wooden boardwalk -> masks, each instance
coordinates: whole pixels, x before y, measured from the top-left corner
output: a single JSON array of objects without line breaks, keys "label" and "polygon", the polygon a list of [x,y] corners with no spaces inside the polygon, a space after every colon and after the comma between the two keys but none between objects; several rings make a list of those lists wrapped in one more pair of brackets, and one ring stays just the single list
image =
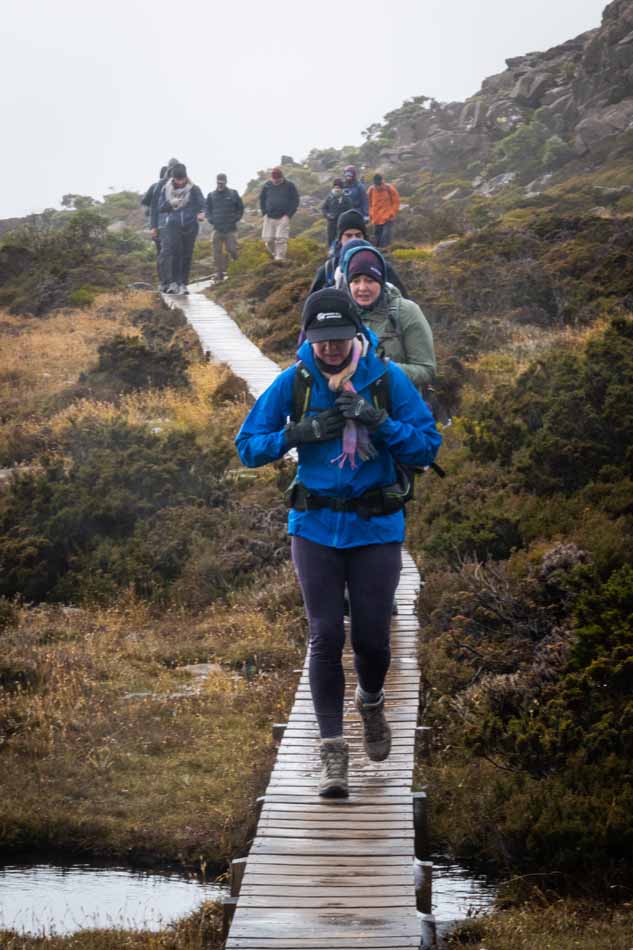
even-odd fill
[{"label": "wooden boardwalk", "polygon": [[[432,917],[418,914],[414,881],[414,829],[411,791],[420,681],[416,655],[418,625],[414,610],[420,575],[406,550],[397,598],[399,612],[392,625],[392,662],[385,686],[387,716],[393,731],[392,755],[383,764],[370,762],[363,751],[361,722],[352,702],[356,682],[351,655],[346,647],[345,735],[350,744],[350,796],[348,800],[321,799],[316,795],[320,770],[317,728],[309,689],[307,656],[292,709],[264,797],[255,839],[245,864],[235,913],[226,945],[227,950],[393,950],[420,948],[424,924],[431,925],[421,945],[426,945],[432,934]],[[236,374],[244,378],[255,396],[262,392],[280,370],[245,338],[224,310],[197,292],[187,298],[166,298],[171,305],[182,309],[213,358],[228,363]]]}]

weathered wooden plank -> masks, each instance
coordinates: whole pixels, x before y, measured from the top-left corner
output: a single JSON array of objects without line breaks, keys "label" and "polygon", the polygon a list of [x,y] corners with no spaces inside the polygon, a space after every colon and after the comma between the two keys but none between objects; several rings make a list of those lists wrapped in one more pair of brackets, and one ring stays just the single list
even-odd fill
[{"label": "weathered wooden plank", "polygon": [[[337,852],[341,850],[340,839],[302,838],[277,838],[267,835],[257,836],[253,843],[250,854],[276,854],[283,855],[308,853],[313,856],[336,856]],[[414,855],[413,842],[409,837],[380,839],[370,838],[365,840],[353,839],[348,839],[345,847],[346,853],[352,856],[406,856],[412,860]]]},{"label": "weathered wooden plank", "polygon": [[[328,950],[386,950],[419,950],[420,944],[420,934],[416,936],[391,938],[391,937],[374,938],[366,936],[337,938],[330,935],[327,941]],[[323,938],[308,937],[300,938],[287,937],[267,938],[263,937],[249,938],[235,938],[231,935],[226,945],[227,950],[270,950],[323,950]]]},{"label": "weathered wooden plank", "polygon": [[403,896],[391,897],[379,895],[359,897],[346,896],[330,897],[295,897],[284,900],[278,897],[254,896],[244,896],[240,893],[240,905],[244,908],[271,908],[277,911],[285,907],[293,908],[353,909],[376,908],[410,908],[415,901],[415,891],[412,897]]},{"label": "weathered wooden plank", "polygon": [[321,870],[325,868],[328,874],[335,873],[335,868],[343,869],[347,872],[351,868],[357,868],[364,869],[365,873],[369,873],[372,868],[382,873],[387,873],[385,868],[394,868],[398,870],[393,873],[413,873],[413,858],[407,855],[377,855],[373,853],[362,857],[357,855],[347,853],[340,853],[340,849],[333,855],[324,856],[312,853],[301,852],[283,855],[276,853],[269,854],[250,852],[247,862],[247,874],[255,867],[276,867],[282,866],[297,868],[296,874],[302,873],[299,868],[308,866],[311,874],[316,866]]},{"label": "weathered wooden plank", "polygon": [[386,874],[378,868],[373,876],[365,872],[359,866],[356,873],[350,873],[350,869],[334,869],[339,873],[331,873],[325,870],[320,874],[315,873],[313,869],[304,874],[292,873],[281,873],[268,867],[264,872],[245,874],[242,886],[262,888],[264,893],[268,893],[269,888],[273,894],[275,888],[283,888],[284,894],[291,894],[296,887],[299,891],[306,888],[319,887],[345,888],[352,887],[361,888],[365,894],[375,888],[382,891],[389,888],[406,888],[415,885],[413,874]]},{"label": "weathered wooden plank", "polygon": [[[306,888],[282,883],[273,884],[256,884],[243,882],[239,897],[246,896],[290,898],[294,896],[306,898]],[[367,897],[367,885],[352,885],[340,882],[335,882],[330,886],[324,883],[319,889],[319,896],[328,897]],[[381,877],[380,891],[381,895],[387,897],[400,897],[404,894],[407,902],[415,898],[414,883],[411,879],[406,885],[388,884]],[[283,900],[280,906],[284,906]]]},{"label": "weathered wooden plank", "polygon": [[313,937],[315,933],[331,947],[330,939],[335,937],[365,939],[376,936],[378,932],[386,937],[417,937],[419,944],[420,928],[416,915],[409,913],[383,913],[379,910],[350,910],[331,908],[321,911],[305,908],[295,911],[288,909],[277,910],[271,909],[242,908],[238,907],[231,931],[231,939],[242,937],[276,937],[285,931],[291,933],[293,938],[302,937]]}]

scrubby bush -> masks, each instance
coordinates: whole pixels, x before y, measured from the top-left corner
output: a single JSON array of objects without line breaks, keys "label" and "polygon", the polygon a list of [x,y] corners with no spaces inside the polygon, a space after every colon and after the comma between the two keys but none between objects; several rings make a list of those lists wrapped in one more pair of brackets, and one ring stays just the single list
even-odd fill
[{"label": "scrubby bush", "polygon": [[468,444],[474,457],[482,461],[497,461],[516,472],[526,488],[545,495],[555,491],[572,493],[595,479],[611,482],[631,474],[633,460],[630,447],[633,437],[633,320],[622,317],[613,320],[605,333],[590,339],[584,352],[552,353],[523,374],[514,385],[500,388],[489,401],[482,405],[467,422]]},{"label": "scrubby bush", "polygon": [[151,348],[139,338],[119,335],[98,348],[99,360],[96,372],[97,377],[104,373],[113,383],[118,391],[125,392],[148,387],[160,389],[169,386],[183,386],[187,384],[187,360],[180,348],[159,345]]},{"label": "scrubby bush", "polygon": [[[110,423],[72,427],[63,446],[67,461],[43,460],[42,471],[25,473],[15,478],[0,500],[0,562],[1,566],[0,596],[22,595],[29,600],[82,598],[83,592],[61,582],[69,572],[81,573],[82,566],[103,541],[109,541],[123,549],[140,521],[145,521],[164,509],[194,504],[214,507],[226,505],[226,490],[221,483],[221,475],[227,460],[223,445],[215,452],[200,450],[191,434],[172,433],[164,437],[118,420]],[[134,583],[134,572],[128,572],[126,583]]]}]

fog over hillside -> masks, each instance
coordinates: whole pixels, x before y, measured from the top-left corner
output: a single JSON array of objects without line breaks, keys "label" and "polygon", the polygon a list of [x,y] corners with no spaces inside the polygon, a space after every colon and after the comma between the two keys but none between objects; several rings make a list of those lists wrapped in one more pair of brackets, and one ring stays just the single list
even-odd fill
[{"label": "fog over hillside", "polygon": [[5,129],[11,129],[11,145],[3,149],[0,162],[4,183],[20,178],[21,186],[3,188],[0,219],[56,207],[64,192],[101,196],[110,189],[139,189],[150,183],[160,164],[173,154],[188,162],[193,177],[206,187],[221,168],[240,189],[258,168],[271,166],[283,152],[301,160],[311,149],[360,143],[362,130],[409,97],[424,94],[442,101],[462,100],[476,91],[483,77],[502,71],[505,58],[547,48],[600,24],[603,0],[561,0],[555,5],[543,0],[518,6],[497,0],[485,0],[476,7],[466,0],[396,0],[387,7],[375,0],[349,10],[330,2],[316,8],[283,0],[274,7],[243,1],[221,7],[195,2],[173,19],[167,0],[114,1],[103,8],[65,0],[52,7],[43,0],[29,0],[6,11],[0,24],[4,79],[0,93]]}]

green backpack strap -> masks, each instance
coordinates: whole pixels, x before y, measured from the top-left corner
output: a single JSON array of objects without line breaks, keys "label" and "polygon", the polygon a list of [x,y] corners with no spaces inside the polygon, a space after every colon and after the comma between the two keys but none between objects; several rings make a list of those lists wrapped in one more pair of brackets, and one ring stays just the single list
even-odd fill
[{"label": "green backpack strap", "polygon": [[300,422],[309,407],[313,381],[313,376],[301,360],[296,363],[296,369],[293,380],[293,395],[291,421],[294,423]]}]

